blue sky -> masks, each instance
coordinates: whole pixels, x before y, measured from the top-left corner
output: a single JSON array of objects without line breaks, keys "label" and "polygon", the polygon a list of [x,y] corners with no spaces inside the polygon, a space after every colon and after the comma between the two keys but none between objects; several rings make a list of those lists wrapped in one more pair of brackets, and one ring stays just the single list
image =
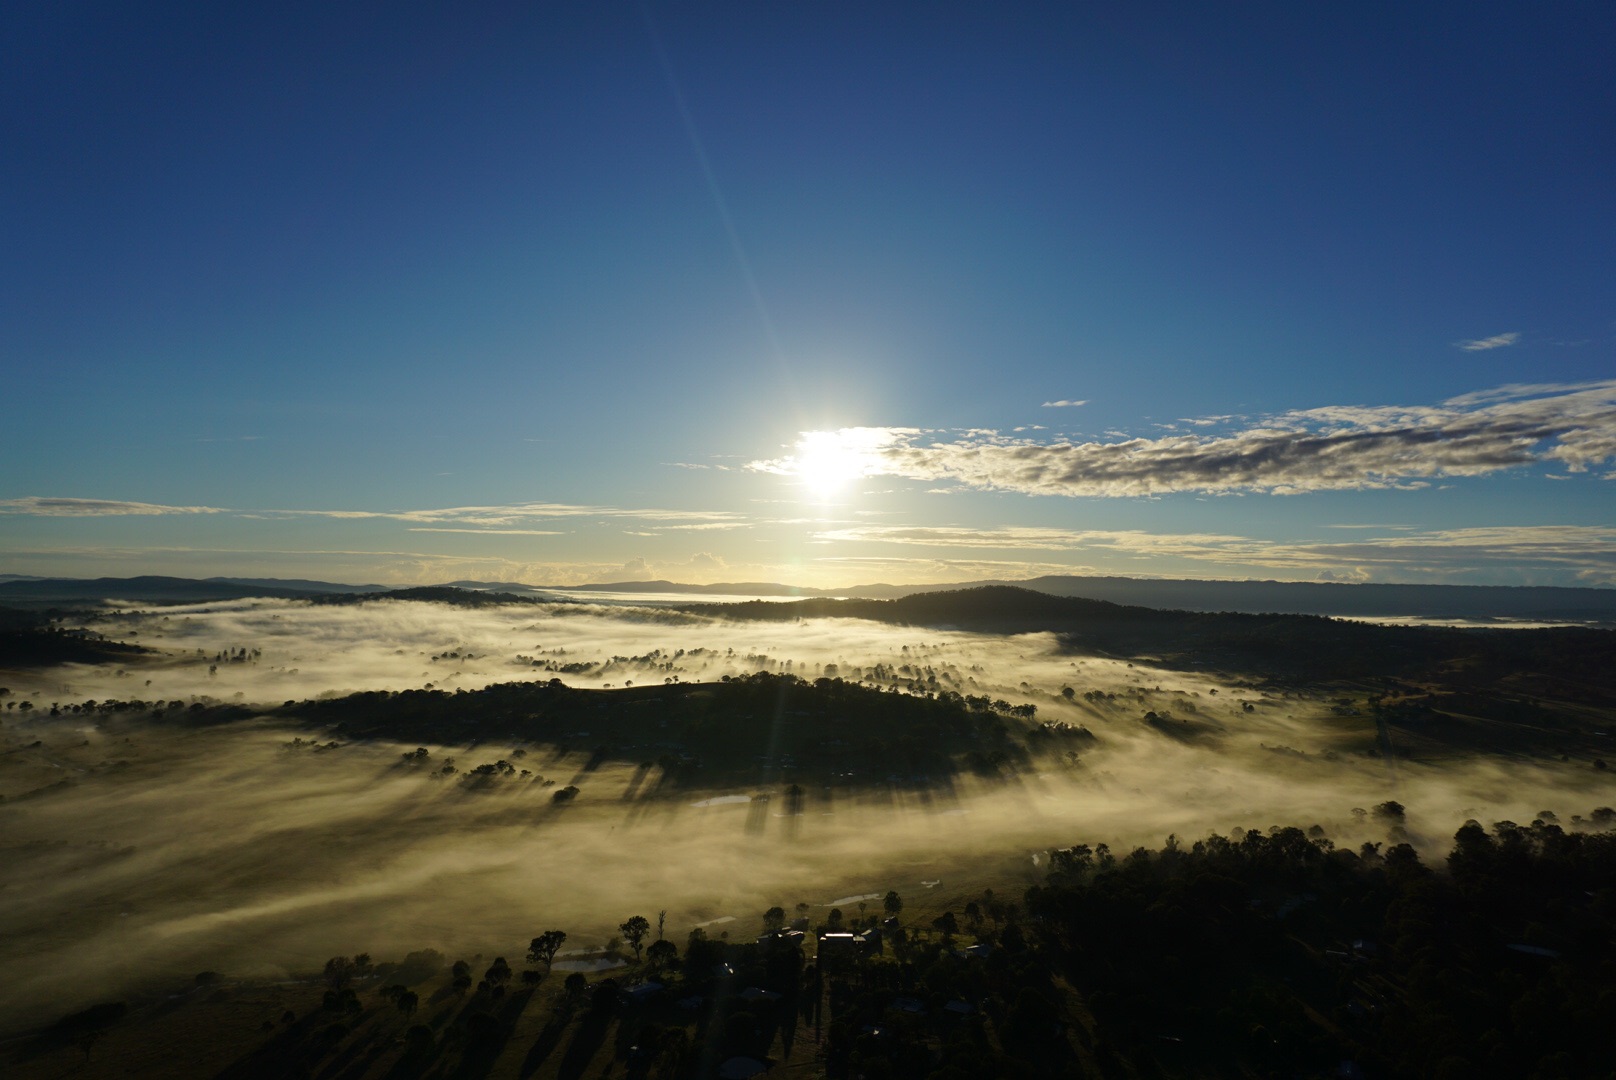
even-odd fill
[{"label": "blue sky", "polygon": [[7,402],[0,437],[0,573],[296,576],[390,582],[481,578],[549,583],[645,577],[838,585],[1075,573],[1616,585],[1616,322],[1611,251],[1616,250],[1616,23],[1602,4],[885,5],[823,4],[135,6],[62,3],[0,13],[0,348]]}]

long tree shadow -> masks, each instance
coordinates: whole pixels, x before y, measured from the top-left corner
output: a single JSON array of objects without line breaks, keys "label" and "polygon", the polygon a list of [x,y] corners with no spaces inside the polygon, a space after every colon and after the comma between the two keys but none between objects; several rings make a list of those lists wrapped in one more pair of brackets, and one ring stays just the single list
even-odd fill
[{"label": "long tree shadow", "polygon": [[331,1014],[314,1011],[274,1033],[260,1046],[250,1051],[215,1074],[216,1080],[252,1080],[293,1075],[300,1070],[308,1072],[319,1051],[315,1045],[315,1034],[320,1025],[331,1022]]},{"label": "long tree shadow", "polygon": [[759,1044],[766,1056],[778,1037],[783,1049],[783,1057],[788,1057],[795,1040],[797,1013],[795,1001],[784,1001],[758,1013]]},{"label": "long tree shadow", "polygon": [[408,1050],[385,1075],[384,1080],[418,1080],[437,1059],[439,1050],[434,1046],[425,1052],[412,1052]]},{"label": "long tree shadow", "polygon": [[496,1061],[502,1053],[511,1033],[509,1025],[486,1013],[475,1014],[467,1025],[468,1041],[459,1064],[449,1075],[457,1080],[478,1080],[491,1072]]},{"label": "long tree shadow", "polygon": [[372,1028],[365,1035],[343,1050],[331,1061],[324,1066],[317,1075],[317,1080],[356,1080],[366,1074],[379,1057],[389,1049],[390,1040],[382,1036],[380,1032]]},{"label": "long tree shadow", "polygon": [[479,995],[455,1022],[463,1023],[467,1036],[467,1047],[457,1068],[449,1075],[460,1080],[477,1080],[488,1075],[503,1052],[514,1030],[515,1025],[536,992],[536,987],[527,987],[500,998],[489,998]]},{"label": "long tree shadow", "polygon": [[519,1072],[519,1080],[524,1080],[533,1075],[555,1050],[570,1020],[569,1016],[558,1013],[550,1019],[522,1062]]},{"label": "long tree shadow", "polygon": [[637,767],[620,799],[626,802],[632,802],[635,798],[649,773],[651,766],[643,763]]},{"label": "long tree shadow", "polygon": [[557,1072],[558,1080],[578,1080],[604,1043],[613,1017],[607,1012],[599,1010],[591,1010],[580,1023],[564,1055]]},{"label": "long tree shadow", "polygon": [[[782,1058],[789,1059],[796,1039],[798,1024],[798,1011],[795,1002],[789,1001],[777,1011],[773,1022],[777,1027],[778,1036],[782,1050]],[[771,1031],[766,1033],[771,1043],[776,1033]]]}]

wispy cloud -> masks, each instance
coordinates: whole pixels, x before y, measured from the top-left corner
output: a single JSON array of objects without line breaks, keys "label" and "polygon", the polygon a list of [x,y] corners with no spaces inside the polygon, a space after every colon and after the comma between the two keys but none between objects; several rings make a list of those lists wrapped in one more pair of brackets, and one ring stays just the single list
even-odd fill
[{"label": "wispy cloud", "polygon": [[47,517],[145,516],[212,514],[231,513],[227,509],[203,506],[180,506],[121,500],[65,498],[25,497],[0,501],[0,514]]},{"label": "wispy cloud", "polygon": [[[974,430],[950,438],[914,429],[863,429],[862,474],[895,476],[933,483],[948,481],[965,488],[1067,496],[1147,496],[1181,492],[1294,494],[1322,490],[1420,488],[1439,478],[1478,476],[1536,463],[1557,462],[1576,473],[1616,460],[1616,380],[1593,383],[1503,387],[1469,394],[1430,406],[1328,406],[1260,418],[1244,429],[1220,435],[1178,434],[1156,438],[1113,436],[1114,442],[1037,441]],[[796,462],[786,458],[751,462],[752,470],[789,474]]]},{"label": "wispy cloud", "polygon": [[711,521],[692,523],[663,525],[662,528],[669,531],[697,531],[730,530],[750,527],[751,523],[739,520]]},{"label": "wispy cloud", "polygon": [[812,560],[815,565],[858,574],[867,579],[879,575],[896,575],[908,582],[957,582],[966,580],[990,578],[1019,580],[1042,575],[1095,573],[1103,572],[1093,567],[1063,562],[1046,562],[957,558],[840,556],[820,556]]},{"label": "wispy cloud", "polygon": [[1454,343],[1457,348],[1469,352],[1484,351],[1514,345],[1520,338],[1519,332],[1509,332],[1485,338],[1461,341]]},{"label": "wispy cloud", "polygon": [[1088,399],[1075,400],[1065,399],[1060,400],[1046,401],[1042,403],[1042,407],[1047,408],[1080,407],[1088,404]]},{"label": "wispy cloud", "polygon": [[437,531],[451,531],[448,526],[459,526],[472,532],[521,531],[514,528],[534,520],[578,518],[616,519],[662,522],[692,522],[714,528],[741,527],[749,522],[743,515],[731,512],[633,508],[555,503],[523,503],[503,505],[394,510],[342,509],[237,509],[202,506],[178,506],[121,500],[27,497],[0,501],[0,513],[44,517],[69,517],[198,514],[225,514],[257,519],[292,518],[325,518],[339,520],[390,520],[427,526],[442,525]]},{"label": "wispy cloud", "polygon": [[1009,526],[982,528],[959,526],[903,526],[862,525],[846,528],[820,530],[813,534],[815,539],[845,542],[867,542],[952,548],[994,549],[1071,550],[1123,534],[1089,530],[1067,530],[1054,528]]},{"label": "wispy cloud", "polygon": [[325,517],[341,519],[384,519],[424,523],[444,522],[485,526],[507,526],[534,519],[586,517],[659,521],[737,521],[743,516],[730,512],[624,508],[609,506],[534,502],[515,504],[403,510],[270,510],[262,513],[276,515]]},{"label": "wispy cloud", "polygon": [[506,528],[468,528],[456,527],[412,526],[406,531],[420,533],[446,533],[480,535],[512,535],[545,536],[566,535],[565,531]]}]

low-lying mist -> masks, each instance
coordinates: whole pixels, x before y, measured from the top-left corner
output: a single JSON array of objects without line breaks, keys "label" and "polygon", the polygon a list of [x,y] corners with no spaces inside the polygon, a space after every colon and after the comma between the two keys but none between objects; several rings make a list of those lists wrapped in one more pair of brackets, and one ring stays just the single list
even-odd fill
[{"label": "low-lying mist", "polygon": [[[1374,719],[1320,694],[1258,690],[1244,678],[1065,654],[1051,635],[1000,637],[845,620],[740,625],[665,611],[568,605],[467,610],[403,601],[340,607],[261,601],[117,613],[96,628],[165,651],[151,662],[6,675],[10,702],[35,705],[0,713],[1,944],[0,1016],[25,1020],[205,969],[268,977],[311,970],[333,954],[401,955],[416,948],[517,957],[542,929],[565,928],[571,946],[602,946],[628,915],[667,913],[668,935],[681,942],[691,925],[732,916],[734,934],[752,934],[764,909],[896,890],[908,899],[1034,880],[1049,847],[1104,842],[1116,849],[1278,824],[1319,825],[1341,846],[1406,837],[1434,858],[1464,819],[1527,821],[1544,809],[1566,817],[1612,801],[1616,783],[1587,764],[1476,755],[1421,762],[1381,755]],[[498,759],[517,760],[533,774],[479,787],[402,762],[414,744],[348,743],[268,717],[209,727],[83,707],[86,700],[235,701],[264,705],[365,689],[464,688],[535,677],[585,687],[715,679],[762,670],[863,680],[906,690],[946,689],[1038,707],[1035,719],[1087,726],[1098,742],[1036,755],[1031,767],[996,780],[963,773],[922,783],[871,777],[846,787],[809,784],[799,812],[790,814],[779,775],[705,793],[656,794],[640,763],[622,760],[588,770],[589,749],[563,753],[541,740],[427,747],[433,761],[453,756],[463,770]],[[1407,807],[1402,823],[1361,813],[1390,799]],[[561,784],[579,787],[571,803],[553,799]]]}]

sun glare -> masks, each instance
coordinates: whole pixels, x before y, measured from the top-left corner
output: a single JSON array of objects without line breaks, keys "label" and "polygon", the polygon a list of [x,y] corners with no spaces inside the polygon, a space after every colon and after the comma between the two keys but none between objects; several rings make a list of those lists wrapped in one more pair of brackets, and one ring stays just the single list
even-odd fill
[{"label": "sun glare", "polygon": [[877,462],[872,452],[874,444],[865,429],[850,428],[836,431],[815,431],[802,433],[791,459],[791,471],[811,494],[821,500],[843,492],[853,481],[874,473]]}]

